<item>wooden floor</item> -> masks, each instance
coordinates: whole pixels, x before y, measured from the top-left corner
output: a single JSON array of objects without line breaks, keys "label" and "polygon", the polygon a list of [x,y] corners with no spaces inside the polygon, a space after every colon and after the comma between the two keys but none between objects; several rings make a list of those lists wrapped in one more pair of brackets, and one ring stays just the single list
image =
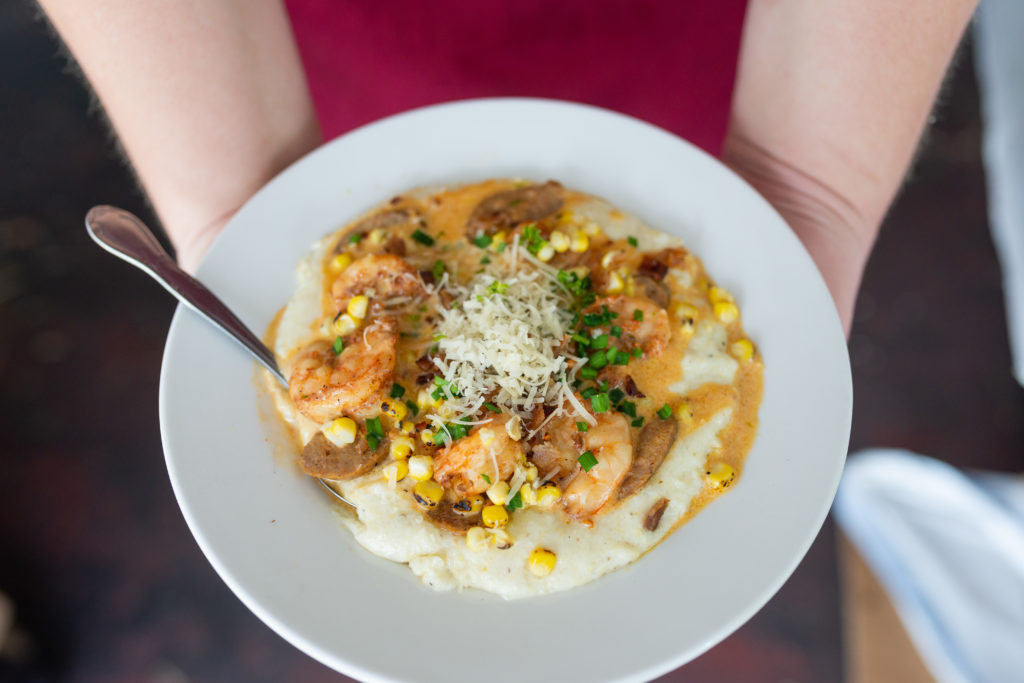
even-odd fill
[{"label": "wooden floor", "polygon": [[[0,663],[0,680],[65,681],[325,681],[339,678],[273,634],[235,598],[204,559],[181,518],[163,464],[157,416],[158,375],[165,333],[174,309],[170,297],[144,276],[90,244],[81,223],[88,206],[114,202],[152,218],[75,78],[64,71],[56,46],[25,0],[0,3],[0,527],[0,589],[11,596],[36,648],[22,664]],[[886,223],[867,272],[850,343],[856,397],[851,448],[899,446],[930,454],[962,467],[1024,471],[1024,393],[1011,378],[997,264],[987,230],[975,85],[969,55],[962,57],[910,180]],[[844,672],[835,529],[828,521],[804,561],[769,604],[738,632],[666,680],[730,682],[841,680]]]}]

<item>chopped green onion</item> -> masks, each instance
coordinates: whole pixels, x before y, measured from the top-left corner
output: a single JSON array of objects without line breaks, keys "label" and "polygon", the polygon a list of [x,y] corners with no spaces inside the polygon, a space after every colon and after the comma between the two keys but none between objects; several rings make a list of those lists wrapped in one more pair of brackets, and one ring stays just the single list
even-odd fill
[{"label": "chopped green onion", "polygon": [[362,240],[363,236],[361,233],[355,233],[350,235],[348,241],[349,243],[356,244]]},{"label": "chopped green onion", "polygon": [[493,238],[489,235],[485,234],[481,234],[474,238],[473,243],[477,246],[481,248],[486,248],[493,242]]},{"label": "chopped green onion", "polygon": [[588,423],[583,421],[577,421],[576,424],[577,430],[581,432],[588,432],[589,427]]},{"label": "chopped green onion", "polygon": [[597,369],[590,365],[582,367],[579,371],[578,375],[584,379],[592,379],[596,378],[597,374]]},{"label": "chopped green onion", "polygon": [[497,247],[496,250],[499,254],[504,252],[507,247],[507,242],[500,242]]},{"label": "chopped green onion", "polygon": [[619,403],[625,396],[625,392],[618,388],[613,388],[609,393],[609,397],[613,403]]},{"label": "chopped green onion", "polygon": [[600,387],[600,391],[603,392],[607,393],[609,391],[609,387],[610,385],[608,380],[603,380],[602,382],[601,380],[599,387]]},{"label": "chopped green onion", "polygon": [[644,317],[642,309],[635,309],[633,315],[633,319],[636,321],[643,321]]},{"label": "chopped green onion", "polygon": [[632,421],[631,424],[634,427],[642,427],[642,426],[644,422],[644,418],[645,417],[641,416]]},{"label": "chopped green onion", "polygon": [[425,246],[433,246],[435,242],[434,238],[429,235],[418,229],[411,234],[412,239],[416,241]]},{"label": "chopped green onion", "polygon": [[667,404],[666,404],[656,412],[658,417],[664,420],[669,418],[672,413],[671,407]]},{"label": "chopped green onion", "polygon": [[486,474],[481,473],[480,475],[482,479],[484,479],[485,482],[490,485],[492,482],[489,476]]},{"label": "chopped green onion", "polygon": [[436,387],[430,394],[431,398],[435,401],[441,400],[445,398],[444,392],[442,387]]},{"label": "chopped green onion", "polygon": [[341,336],[337,336],[332,345],[332,349],[335,355],[339,355],[343,349],[343,342]]},{"label": "chopped green onion", "polygon": [[578,461],[581,467],[587,472],[588,472],[599,463],[592,452],[588,450],[583,453],[578,457]]},{"label": "chopped green onion", "polygon": [[607,347],[609,339],[607,334],[602,334],[592,339],[591,345],[593,349],[603,349]]},{"label": "chopped green onion", "polygon": [[380,418],[376,417],[366,420],[366,427],[368,434],[383,438],[383,434],[384,434]]},{"label": "chopped green onion", "polygon": [[571,337],[572,340],[583,346],[590,346],[591,342],[590,338],[587,337],[578,333],[574,333]]},{"label": "chopped green onion", "polygon": [[510,499],[506,507],[510,510],[514,510],[519,509],[523,507],[523,503],[521,493],[521,491],[517,491],[515,495]]},{"label": "chopped green onion", "polygon": [[596,388],[592,387],[588,387],[581,392],[581,397],[584,399],[588,399],[597,394],[598,392]]},{"label": "chopped green onion", "polygon": [[418,413],[419,409],[418,405],[414,402],[410,400],[406,400],[405,403],[406,407],[408,408],[411,415],[415,417]]},{"label": "chopped green onion", "polygon": [[488,292],[494,294],[504,295],[508,288],[508,284],[497,281],[491,283],[488,289]]},{"label": "chopped green onion", "polygon": [[444,262],[439,259],[434,262],[432,269],[432,273],[435,280],[440,280],[444,273],[446,269]]},{"label": "chopped green onion", "polygon": [[617,360],[619,355],[619,351],[613,347],[607,350],[606,354],[606,358],[609,365],[617,364]]},{"label": "chopped green onion", "polygon": [[592,353],[589,358],[589,367],[595,369],[599,369],[607,365],[607,360],[606,353],[603,349]]},{"label": "chopped green onion", "polygon": [[482,405],[488,410],[495,413],[499,413],[500,409],[494,404],[489,402],[486,402]]},{"label": "chopped green onion", "polygon": [[583,325],[589,327],[593,327],[601,325],[604,321],[604,316],[597,314],[584,314],[583,319]]},{"label": "chopped green onion", "polygon": [[620,405],[618,409],[621,412],[631,417],[636,418],[636,403],[629,401],[623,401]]},{"label": "chopped green onion", "polygon": [[591,399],[591,404],[592,408],[595,413],[602,413],[608,411],[611,403],[608,394],[604,393],[597,393]]},{"label": "chopped green onion", "polygon": [[643,353],[641,349],[638,347],[636,347],[631,350],[631,354],[633,358],[638,358],[642,357]]},{"label": "chopped green onion", "polygon": [[366,438],[368,444],[371,450],[376,450],[382,438],[374,434],[368,434]]},{"label": "chopped green onion", "polygon": [[610,330],[610,334],[615,337],[621,337],[622,333],[622,328],[618,326],[613,325]]},{"label": "chopped green onion", "polygon": [[405,389],[403,386],[396,383],[393,383],[389,396],[394,399],[400,399],[405,393]]},{"label": "chopped green onion", "polygon": [[616,356],[614,360],[610,359],[609,362],[615,365],[627,365],[629,361],[629,354],[625,352],[620,350],[616,350]]},{"label": "chopped green onion", "polygon": [[486,265],[491,263],[491,259],[487,256],[485,255],[484,257],[480,259],[479,263],[482,265]]},{"label": "chopped green onion", "polygon": [[638,247],[638,241],[635,237],[631,236],[629,236],[628,238],[627,236],[627,241],[631,246],[635,248]]}]

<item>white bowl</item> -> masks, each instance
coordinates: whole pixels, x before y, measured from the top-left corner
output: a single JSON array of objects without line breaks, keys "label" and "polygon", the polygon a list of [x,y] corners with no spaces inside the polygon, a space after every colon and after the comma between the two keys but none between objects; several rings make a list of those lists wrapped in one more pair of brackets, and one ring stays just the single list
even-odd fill
[{"label": "white bowl", "polygon": [[736,295],[747,329],[766,359],[759,433],[739,483],[635,564],[567,593],[509,602],[477,591],[438,593],[420,584],[407,568],[375,557],[358,546],[336,518],[332,501],[295,467],[255,381],[254,363],[240,348],[191,312],[179,306],[169,333],[161,376],[161,431],[172,485],[188,525],[216,571],[249,608],[291,643],[332,668],[361,679],[434,681],[643,680],[667,672],[715,645],[756,612],[777,590],[801,559],[824,521],[839,480],[849,439],[852,391],[846,344],[833,304],[815,266],[780,216],[744,182],[713,158],[663,130],[622,115],[586,106],[545,100],[501,99],[448,103],[388,118],[341,137],[300,160],[259,191],[228,224],[199,269],[199,277],[260,334],[292,292],[295,266],[315,240],[377,203],[410,188],[499,177],[550,178],[603,198],[661,230],[678,234],[703,261],[710,275]]}]

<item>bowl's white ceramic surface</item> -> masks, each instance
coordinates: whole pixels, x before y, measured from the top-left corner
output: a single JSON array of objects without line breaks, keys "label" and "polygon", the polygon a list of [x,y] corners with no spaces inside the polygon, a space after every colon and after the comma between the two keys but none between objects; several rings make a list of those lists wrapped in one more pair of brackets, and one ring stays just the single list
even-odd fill
[{"label": "bowl's white ceramic surface", "polygon": [[756,612],[792,573],[821,526],[837,487],[848,443],[853,395],[845,341],[831,300],[815,266],[785,223],[759,195],[713,158],[659,128],[608,111],[555,101],[504,99],[462,102],[426,108],[380,121],[333,141],[293,165],[256,194],[226,227],[199,269],[199,277],[260,334],[292,293],[294,268],[315,240],[388,197],[413,187],[502,177],[549,178],[607,199],[655,227],[681,236],[717,281],[736,295],[747,330],[763,352],[766,368],[759,434],[739,484],[635,564],[566,594],[509,602],[479,592],[439,593],[422,586],[407,568],[369,555],[337,521],[331,499],[283,457],[254,380],[254,362],[238,347],[193,313],[179,306],[168,337],[161,377],[160,416],[167,465],[177,499],[196,540],[218,573],[247,606],[288,641],[329,666],[360,679],[425,681],[642,680],[671,670],[716,644]]}]

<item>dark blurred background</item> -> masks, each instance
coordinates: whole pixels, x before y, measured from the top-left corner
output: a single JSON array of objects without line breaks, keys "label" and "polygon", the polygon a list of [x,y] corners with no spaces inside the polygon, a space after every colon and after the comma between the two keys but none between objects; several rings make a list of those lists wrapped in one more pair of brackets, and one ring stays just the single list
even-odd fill
[{"label": "dark blurred background", "polygon": [[[158,374],[165,334],[175,307],[170,297],[145,276],[91,244],[81,224],[87,208],[100,202],[121,205],[157,224],[84,88],[30,1],[0,2],[0,532],[0,590],[13,599],[20,627],[31,640],[17,658],[0,661],[0,681],[326,681],[340,678],[278,637],[245,608],[219,579],[196,546],[176,506],[163,463],[157,415]],[[998,266],[987,229],[984,180],[979,153],[980,123],[970,46],[962,50],[914,170],[887,221],[867,270],[850,342],[855,398],[851,450],[876,445],[907,447],[966,468],[1024,471],[1024,393],[1011,377]],[[728,682],[842,680],[845,667],[836,532],[830,520],[793,576],[759,614],[720,645],[665,679]]]}]

